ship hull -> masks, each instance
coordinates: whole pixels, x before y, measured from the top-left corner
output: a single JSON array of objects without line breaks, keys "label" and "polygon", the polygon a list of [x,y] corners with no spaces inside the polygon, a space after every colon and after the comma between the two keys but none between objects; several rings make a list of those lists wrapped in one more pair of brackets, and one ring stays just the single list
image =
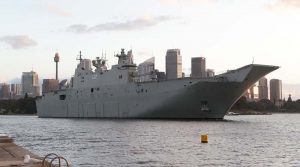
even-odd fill
[{"label": "ship hull", "polygon": [[229,111],[232,106],[243,94],[246,90],[260,78],[270,72],[278,68],[274,66],[249,65],[233,72],[229,72],[213,78],[189,78],[157,82],[131,83],[120,85],[108,85],[94,88],[72,89],[45,94],[42,98],[37,100],[36,104],[39,117],[53,117],[76,118],[151,118],[174,119],[178,118],[197,119],[223,119],[224,115]]}]

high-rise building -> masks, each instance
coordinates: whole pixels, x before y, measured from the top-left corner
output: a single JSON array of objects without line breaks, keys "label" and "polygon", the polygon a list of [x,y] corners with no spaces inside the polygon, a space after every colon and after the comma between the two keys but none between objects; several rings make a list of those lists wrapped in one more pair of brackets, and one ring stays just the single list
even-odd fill
[{"label": "high-rise building", "polygon": [[57,91],[59,88],[59,81],[55,79],[43,79],[42,90],[43,95],[45,93],[46,93],[54,91]]},{"label": "high-rise building", "polygon": [[267,78],[263,77],[257,82],[259,82],[258,85],[258,90],[259,98],[260,100],[264,99],[268,99],[268,83]]},{"label": "high-rise building", "polygon": [[211,77],[215,76],[215,73],[213,69],[207,69],[206,71],[206,75],[207,77]]},{"label": "high-rise building", "polygon": [[26,95],[30,96],[34,96],[33,97],[41,95],[39,94],[40,90],[38,74],[36,72],[32,71],[30,72],[23,72],[22,75],[22,95],[28,94]]},{"label": "high-rise building", "polygon": [[4,99],[10,99],[11,95],[10,97],[10,85],[5,83],[2,85],[1,94],[1,98]]},{"label": "high-rise building", "polygon": [[167,79],[171,79],[182,78],[182,58],[180,53],[180,49],[168,49],[166,55],[166,75]]},{"label": "high-rise building", "polygon": [[2,86],[6,83],[0,83],[0,98],[2,98]]},{"label": "high-rise building", "polygon": [[270,97],[271,103],[272,101],[275,105],[280,106],[282,102],[282,81],[278,79],[271,79],[270,82]]},{"label": "high-rise building", "polygon": [[208,76],[206,74],[206,59],[203,57],[193,57],[191,60],[191,77],[204,77]]},{"label": "high-rise building", "polygon": [[250,98],[250,100],[254,100],[255,95],[254,94],[254,88],[256,85],[255,84],[253,85],[249,88]]},{"label": "high-rise building", "polygon": [[17,98],[21,96],[22,86],[21,84],[11,84],[11,90],[12,98]]},{"label": "high-rise building", "polygon": [[40,96],[40,86],[39,85],[35,85],[34,87],[33,85],[33,94],[32,92],[33,96],[33,97]]},{"label": "high-rise building", "polygon": [[148,59],[142,63],[138,65],[138,75],[141,82],[148,81],[152,81],[153,79],[152,80],[154,74],[155,68],[155,58],[153,57],[149,59]]}]

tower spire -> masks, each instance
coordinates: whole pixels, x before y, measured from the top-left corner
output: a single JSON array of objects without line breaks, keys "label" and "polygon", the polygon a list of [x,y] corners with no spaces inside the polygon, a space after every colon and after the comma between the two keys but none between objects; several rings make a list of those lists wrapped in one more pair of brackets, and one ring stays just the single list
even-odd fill
[{"label": "tower spire", "polygon": [[54,61],[56,64],[56,80],[58,80],[58,64],[60,57],[59,59],[59,55],[57,51],[55,54]]}]

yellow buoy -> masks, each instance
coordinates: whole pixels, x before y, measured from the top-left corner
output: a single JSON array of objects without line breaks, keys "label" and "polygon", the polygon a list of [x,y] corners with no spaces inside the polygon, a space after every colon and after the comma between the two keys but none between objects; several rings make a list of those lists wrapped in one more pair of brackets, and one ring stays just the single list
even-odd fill
[{"label": "yellow buoy", "polygon": [[202,135],[201,136],[201,143],[208,143],[208,135],[206,134]]}]

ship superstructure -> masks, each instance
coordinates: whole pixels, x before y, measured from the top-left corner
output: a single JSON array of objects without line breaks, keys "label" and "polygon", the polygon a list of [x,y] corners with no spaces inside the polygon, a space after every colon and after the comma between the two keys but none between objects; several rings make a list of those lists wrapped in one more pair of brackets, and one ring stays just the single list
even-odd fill
[{"label": "ship superstructure", "polygon": [[[81,53],[79,57],[79,63],[68,87],[57,91],[46,93],[36,101],[38,114],[39,117],[55,117],[78,118],[189,118],[196,119],[200,118],[211,119],[222,119],[226,113],[251,85],[263,76],[278,68],[277,66],[273,66],[252,64],[211,77],[190,77],[166,80],[162,80],[158,77],[152,77],[152,81],[141,82],[138,75],[136,63],[134,65],[132,51],[125,52],[123,48],[120,54],[115,55],[118,59],[118,64],[113,65],[109,71],[106,66],[106,60],[99,57],[92,61],[87,59],[82,59]],[[92,69],[91,64],[96,68]],[[152,76],[156,73],[151,73]]]}]

